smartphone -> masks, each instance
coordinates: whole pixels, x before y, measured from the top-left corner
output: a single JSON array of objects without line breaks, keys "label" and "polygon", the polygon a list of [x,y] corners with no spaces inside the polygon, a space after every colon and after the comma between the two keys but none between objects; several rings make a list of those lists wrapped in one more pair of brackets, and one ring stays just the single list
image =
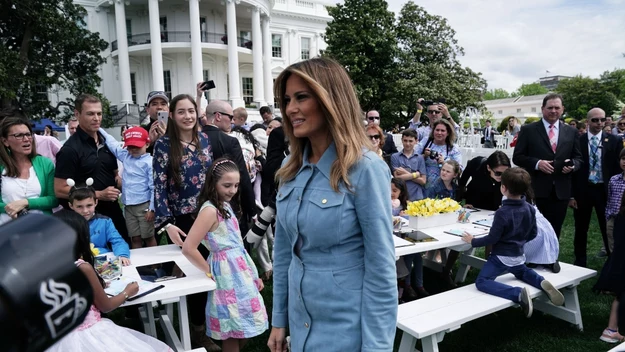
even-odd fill
[{"label": "smartphone", "polygon": [[212,89],[214,89],[216,87],[213,80],[209,80],[204,82],[203,82],[202,86],[202,90],[206,91]]},{"label": "smartphone", "polygon": [[168,111],[159,111],[157,117],[158,121],[165,127],[167,126],[169,113]]},{"label": "smartphone", "polygon": [[574,165],[574,164],[573,160],[569,159],[566,159],[564,162],[564,166],[566,166],[573,167]]}]

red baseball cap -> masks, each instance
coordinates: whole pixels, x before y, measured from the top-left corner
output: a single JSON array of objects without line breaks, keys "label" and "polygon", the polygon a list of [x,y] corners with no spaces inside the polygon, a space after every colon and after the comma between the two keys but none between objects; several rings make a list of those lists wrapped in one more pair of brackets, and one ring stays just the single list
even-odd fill
[{"label": "red baseball cap", "polygon": [[147,131],[142,127],[132,127],[125,131],[124,136],[124,147],[132,146],[140,148],[146,145],[149,141],[149,135]]}]

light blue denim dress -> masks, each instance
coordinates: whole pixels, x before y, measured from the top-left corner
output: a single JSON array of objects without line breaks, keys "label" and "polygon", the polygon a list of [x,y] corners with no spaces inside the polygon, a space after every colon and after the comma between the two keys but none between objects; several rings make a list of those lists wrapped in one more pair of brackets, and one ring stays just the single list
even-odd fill
[{"label": "light blue denim dress", "polygon": [[292,351],[392,351],[396,328],[397,306],[397,293],[390,195],[390,172],[384,161],[373,152],[366,151],[359,162],[350,170],[349,177],[352,187],[352,193],[342,184],[338,193],[330,187],[330,169],[337,156],[335,146],[332,142],[316,165],[308,162],[310,147],[305,148],[303,165],[294,179],[282,185],[278,191],[275,246],[272,326],[289,327]]}]

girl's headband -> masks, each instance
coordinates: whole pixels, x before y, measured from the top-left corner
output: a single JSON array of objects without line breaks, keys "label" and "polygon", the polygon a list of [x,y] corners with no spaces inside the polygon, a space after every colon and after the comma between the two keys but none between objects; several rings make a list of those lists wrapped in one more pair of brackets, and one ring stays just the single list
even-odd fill
[{"label": "girl's headband", "polygon": [[235,165],[236,167],[236,165],[233,160],[227,159],[225,159],[220,161],[214,164],[216,165],[213,167],[217,168],[220,164],[221,165],[225,163],[231,163]]}]

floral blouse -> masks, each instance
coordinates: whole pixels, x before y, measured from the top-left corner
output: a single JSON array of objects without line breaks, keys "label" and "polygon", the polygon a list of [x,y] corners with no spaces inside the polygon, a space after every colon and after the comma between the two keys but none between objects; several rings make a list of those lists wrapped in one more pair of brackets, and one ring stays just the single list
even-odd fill
[{"label": "floral blouse", "polygon": [[[424,139],[417,145],[416,150],[417,154],[423,154],[426,147],[444,156],[444,160],[454,160],[458,162],[462,169],[462,155],[460,150],[457,145],[454,144],[452,148],[449,148],[445,145],[440,146],[433,143],[429,144],[428,139]],[[442,165],[439,166],[438,162],[428,157],[424,157],[426,166],[426,183],[425,188],[426,190],[432,186],[436,180],[440,179],[440,170]]]},{"label": "floral blouse", "polygon": [[183,149],[183,154],[180,164],[181,184],[177,186],[169,173],[170,139],[166,134],[155,142],[154,149],[153,166],[155,189],[155,226],[159,226],[169,219],[175,216],[193,213],[197,210],[197,200],[205,181],[206,174],[212,163],[212,151],[209,138],[205,133],[199,132],[199,140],[200,146],[194,151],[187,146]]}]

